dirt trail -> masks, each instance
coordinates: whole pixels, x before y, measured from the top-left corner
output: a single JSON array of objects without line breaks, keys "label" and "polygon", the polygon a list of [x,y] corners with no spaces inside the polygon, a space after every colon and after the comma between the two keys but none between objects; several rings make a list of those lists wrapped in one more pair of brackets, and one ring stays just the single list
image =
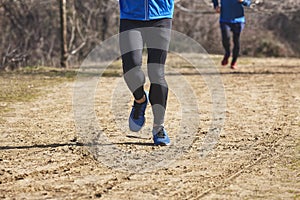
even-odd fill
[{"label": "dirt trail", "polygon": [[[220,68],[220,73],[224,84],[226,96],[226,120],[217,145],[208,156],[200,159],[198,151],[209,128],[211,120],[211,98],[202,77],[189,68],[182,70],[196,97],[199,109],[200,125],[188,151],[167,166],[149,171],[136,173],[116,170],[96,160],[92,154],[88,151],[89,147],[81,143],[76,131],[74,116],[72,108],[73,82],[67,82],[56,86],[43,88],[49,92],[33,102],[15,104],[15,111],[4,114],[0,130],[0,199],[86,199],[90,198],[111,199],[300,199],[300,91],[300,67],[279,65],[275,60],[273,65],[264,66],[262,62],[244,65],[235,73],[226,68]],[[169,147],[153,147],[150,133],[151,119],[151,108],[147,112],[148,120],[144,130],[139,135],[130,133],[127,129],[126,122],[130,106],[130,96],[126,90],[120,95],[114,88],[120,88],[124,84],[121,77],[102,77],[96,92],[95,108],[102,132],[124,152],[147,153],[164,150]],[[170,85],[170,91],[166,126],[171,138],[175,138],[182,120],[180,110],[182,105]],[[111,105],[114,95],[121,96],[117,109]],[[171,73],[167,74],[169,83],[177,81],[178,77]],[[124,109],[126,113],[120,112]]]}]

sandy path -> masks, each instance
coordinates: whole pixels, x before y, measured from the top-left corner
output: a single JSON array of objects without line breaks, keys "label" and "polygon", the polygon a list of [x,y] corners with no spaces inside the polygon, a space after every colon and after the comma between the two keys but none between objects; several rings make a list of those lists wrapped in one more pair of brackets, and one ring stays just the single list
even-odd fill
[{"label": "sandy path", "polygon": [[[300,92],[300,68],[295,66],[245,66],[235,73],[227,69],[220,69],[225,88],[227,105],[225,125],[214,151],[204,158],[200,158],[198,151],[207,132],[211,121],[211,100],[203,79],[190,69],[184,69],[185,78],[192,88],[198,100],[200,125],[195,135],[191,147],[173,162],[164,167],[144,172],[118,171],[94,159],[95,155],[90,154],[87,147],[80,143],[77,135],[72,108],[73,83],[65,83],[46,89],[49,93],[32,102],[16,104],[16,112],[6,113],[3,117],[5,122],[0,126],[0,199],[83,199],[93,198],[112,199],[295,199],[300,198],[299,142],[300,130],[299,110]],[[149,133],[151,124],[151,108],[147,112],[148,120],[144,129],[139,135],[130,133],[127,129],[126,122],[130,104],[128,90],[121,94],[115,91],[116,85],[124,84],[121,78],[102,78],[97,89],[95,107],[101,129],[114,144],[123,151],[146,154],[157,151],[166,151],[166,147],[154,147],[150,145],[152,141]],[[182,106],[175,93],[175,89],[170,90],[166,128],[168,128],[171,138],[175,138],[182,120],[180,110]],[[112,97],[120,95],[117,108],[111,106]],[[176,82],[178,77],[171,73],[167,75],[169,82]]]}]

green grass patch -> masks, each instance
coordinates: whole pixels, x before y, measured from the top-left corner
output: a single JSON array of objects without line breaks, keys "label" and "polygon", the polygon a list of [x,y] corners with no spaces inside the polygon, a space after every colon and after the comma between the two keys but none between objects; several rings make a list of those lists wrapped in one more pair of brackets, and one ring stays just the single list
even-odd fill
[{"label": "green grass patch", "polygon": [[49,78],[58,78],[69,79],[73,79],[75,78],[77,73],[75,69],[64,69],[60,68],[42,67],[26,67],[14,72],[11,73],[17,74],[28,75],[35,76],[33,75],[38,75],[43,76]]},{"label": "green grass patch", "polygon": [[0,82],[1,86],[0,95],[0,114],[12,111],[12,105],[18,102],[27,102],[31,101],[41,95],[44,94],[43,87],[56,85],[66,81],[73,81],[76,76],[76,70],[69,70],[56,68],[42,67],[26,67],[19,70],[7,72],[3,71],[0,71]]}]

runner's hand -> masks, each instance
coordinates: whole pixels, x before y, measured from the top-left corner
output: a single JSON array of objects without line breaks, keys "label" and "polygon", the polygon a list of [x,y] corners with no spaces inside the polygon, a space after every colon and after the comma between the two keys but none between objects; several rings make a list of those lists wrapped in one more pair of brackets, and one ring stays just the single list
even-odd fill
[{"label": "runner's hand", "polygon": [[220,13],[220,7],[218,5],[215,9],[216,13]]}]

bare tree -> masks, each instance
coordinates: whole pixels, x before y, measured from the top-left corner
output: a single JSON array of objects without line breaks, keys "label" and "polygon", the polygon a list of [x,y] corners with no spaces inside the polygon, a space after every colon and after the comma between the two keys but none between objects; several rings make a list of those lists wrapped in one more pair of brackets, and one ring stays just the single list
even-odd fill
[{"label": "bare tree", "polygon": [[60,20],[61,38],[61,67],[68,68],[68,61],[67,63],[68,58],[68,54],[67,37],[67,15],[66,0],[59,0],[60,12]]}]

